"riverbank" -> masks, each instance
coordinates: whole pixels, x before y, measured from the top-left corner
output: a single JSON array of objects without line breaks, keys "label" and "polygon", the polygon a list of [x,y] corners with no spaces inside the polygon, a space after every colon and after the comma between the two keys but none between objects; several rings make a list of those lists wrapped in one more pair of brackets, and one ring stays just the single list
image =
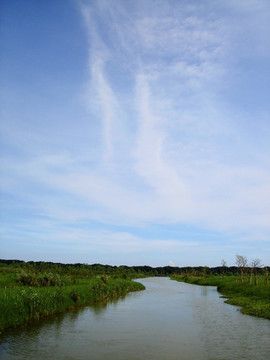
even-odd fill
[{"label": "riverbank", "polygon": [[88,305],[95,302],[116,298],[125,295],[129,292],[143,290],[144,286],[141,284],[128,279],[122,279],[118,278],[114,279],[103,276],[96,278],[84,278],[73,280],[67,279],[66,283],[62,282],[58,285],[52,282],[50,286],[42,286],[38,283],[32,286],[9,282],[7,278],[2,276],[0,284],[0,332],[7,328],[14,327],[22,324],[30,320],[39,319],[46,316],[64,312],[77,306]]},{"label": "riverbank", "polygon": [[240,306],[242,313],[259,317],[270,319],[270,286],[263,283],[263,276],[259,281],[259,285],[250,284],[247,282],[242,283],[236,280],[234,276],[214,276],[206,278],[198,277],[194,277],[174,276],[170,278],[173,280],[184,282],[191,284],[209,286],[217,286],[217,290],[222,294],[224,298],[228,298],[225,302],[232,305]]}]

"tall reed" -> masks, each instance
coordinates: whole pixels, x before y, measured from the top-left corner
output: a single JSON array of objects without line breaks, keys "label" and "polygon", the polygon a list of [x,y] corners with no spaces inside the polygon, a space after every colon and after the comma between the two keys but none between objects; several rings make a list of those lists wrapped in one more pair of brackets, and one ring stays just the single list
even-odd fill
[{"label": "tall reed", "polygon": [[94,278],[90,279],[79,279],[76,284],[72,285],[56,286],[44,286],[40,287],[28,286],[16,286],[12,288],[4,287],[0,288],[0,330],[10,327],[14,327],[21,324],[31,319],[39,319],[45,316],[62,312],[67,310],[75,306],[90,304],[94,302],[118,297],[132,291],[143,290],[144,286],[139,283],[124,279],[108,279],[105,281],[101,278]]}]

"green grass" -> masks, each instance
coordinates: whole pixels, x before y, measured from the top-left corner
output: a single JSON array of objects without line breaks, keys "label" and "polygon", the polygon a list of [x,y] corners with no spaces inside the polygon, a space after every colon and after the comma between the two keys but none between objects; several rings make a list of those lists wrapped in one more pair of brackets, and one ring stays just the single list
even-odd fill
[{"label": "green grass", "polygon": [[[110,279],[106,277],[84,278],[76,279],[75,283],[69,279],[62,279],[61,286],[53,285],[53,282],[46,286],[41,286],[38,282],[36,286],[23,285],[18,279],[18,275],[14,274],[2,274],[0,277],[0,330],[12,327],[22,324],[32,319],[38,319],[49,315],[63,312],[77,306],[87,305],[96,302],[118,297],[126,294],[131,291],[144,290],[144,285],[127,279]],[[38,279],[43,277],[39,274]]]},{"label": "green grass", "polygon": [[270,285],[266,285],[264,282],[264,277],[260,275],[258,285],[250,284],[246,280],[244,283],[236,282],[235,276],[219,276],[208,277],[204,279],[200,277],[191,277],[175,276],[170,279],[180,281],[184,281],[191,284],[213,286],[217,286],[217,290],[226,298],[228,298],[225,302],[229,304],[240,306],[242,313],[259,317],[270,319]]}]

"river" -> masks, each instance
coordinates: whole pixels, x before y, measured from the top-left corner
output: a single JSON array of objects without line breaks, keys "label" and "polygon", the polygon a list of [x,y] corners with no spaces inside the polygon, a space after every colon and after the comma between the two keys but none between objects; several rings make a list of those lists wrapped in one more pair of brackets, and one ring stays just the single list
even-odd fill
[{"label": "river", "polygon": [[9,331],[0,336],[0,360],[33,360],[57,359],[74,360],[152,360],[231,360],[236,359],[265,360],[270,359],[270,321],[241,314],[235,306],[226,304],[214,287],[204,287],[173,281],[168,278],[149,278],[138,280],[146,286],[146,291],[130,293],[123,298],[104,304],[81,308],[67,313],[51,317],[35,323],[28,324],[15,330]]}]

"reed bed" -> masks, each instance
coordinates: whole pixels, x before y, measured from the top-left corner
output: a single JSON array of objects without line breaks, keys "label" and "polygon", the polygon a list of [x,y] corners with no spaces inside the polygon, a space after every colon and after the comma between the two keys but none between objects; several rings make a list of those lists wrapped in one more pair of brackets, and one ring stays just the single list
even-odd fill
[{"label": "reed bed", "polygon": [[[124,295],[131,291],[143,290],[144,286],[141,284],[128,279],[115,279],[102,276],[93,278],[71,279],[62,279],[54,274],[55,279],[58,279],[58,283],[53,280],[47,283],[44,279],[39,282],[34,282],[29,285],[25,285],[13,276],[8,275],[9,279],[4,276],[0,277],[0,330],[19,325],[33,319],[39,319],[46,316],[63,312],[77,306],[87,305],[96,302],[119,297]],[[38,278],[42,279],[40,273]]]}]

